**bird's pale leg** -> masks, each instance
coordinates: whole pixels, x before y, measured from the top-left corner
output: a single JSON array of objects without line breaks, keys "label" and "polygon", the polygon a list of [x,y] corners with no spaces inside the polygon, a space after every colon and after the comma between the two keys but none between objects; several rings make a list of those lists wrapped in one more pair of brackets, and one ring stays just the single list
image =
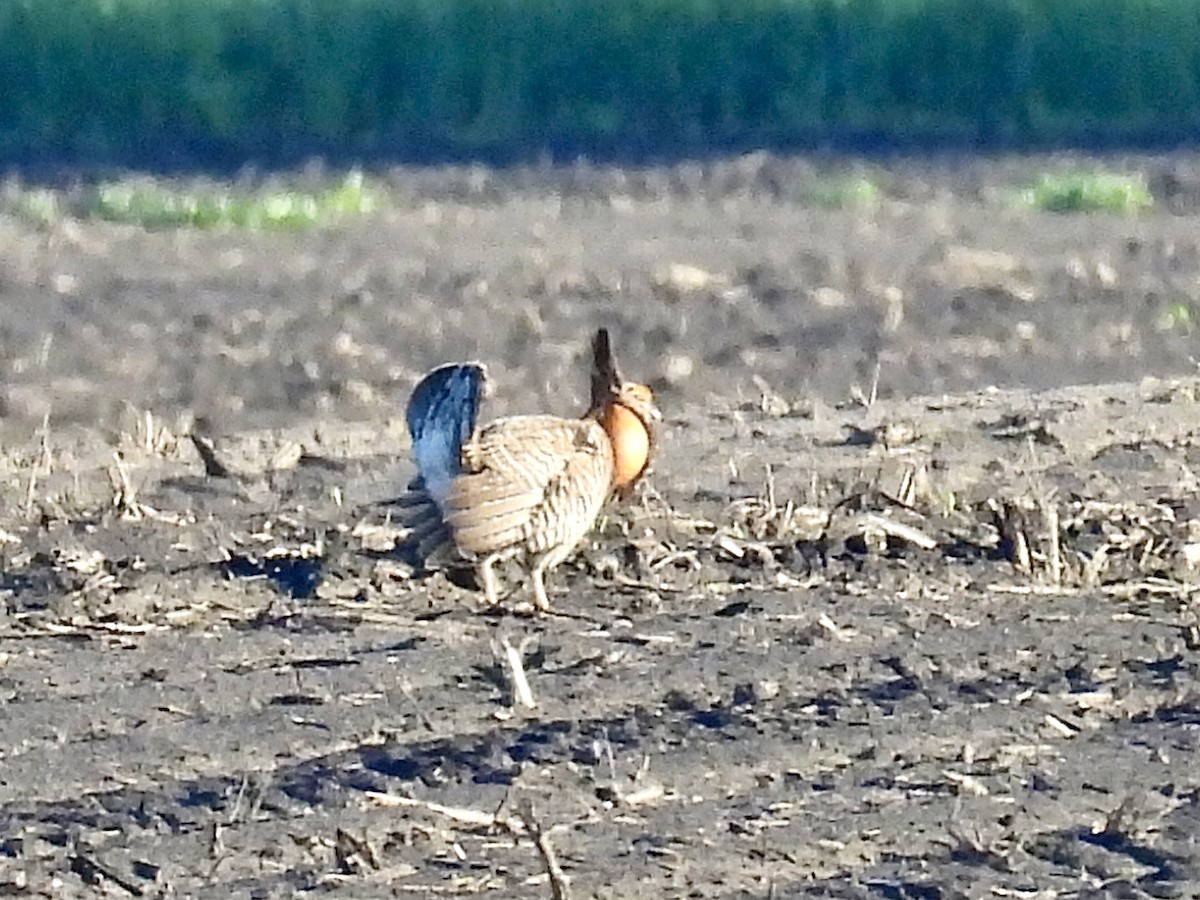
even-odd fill
[{"label": "bird's pale leg", "polygon": [[489,605],[494,606],[500,604],[499,589],[494,566],[498,559],[495,554],[485,557],[478,566],[478,572],[483,583],[486,599]]},{"label": "bird's pale leg", "polygon": [[551,607],[548,597],[545,579],[548,573],[563,562],[574,550],[575,543],[564,543],[552,549],[536,560],[531,570],[531,578],[533,582],[535,605],[538,609],[547,612],[551,611]]},{"label": "bird's pale leg", "polygon": [[533,589],[535,607],[544,612],[550,612],[551,608],[545,583],[545,574],[551,563],[550,558],[544,556],[535,563],[531,570],[531,578]]}]

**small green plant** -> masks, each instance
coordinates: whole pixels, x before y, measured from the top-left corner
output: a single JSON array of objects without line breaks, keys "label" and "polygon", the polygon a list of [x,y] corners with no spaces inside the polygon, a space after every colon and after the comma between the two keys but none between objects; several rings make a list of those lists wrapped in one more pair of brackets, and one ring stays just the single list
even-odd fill
[{"label": "small green plant", "polygon": [[1094,212],[1132,213],[1152,207],[1153,199],[1143,177],[1139,175],[1128,175],[1098,171],[1076,171],[1063,173],[1043,173],[1033,186],[1023,191],[1021,197],[1024,203],[1042,210],[1061,213]]},{"label": "small green plant", "polygon": [[1160,316],[1157,323],[1159,331],[1169,331],[1189,335],[1194,332],[1196,325],[1196,314],[1190,302],[1180,300],[1170,303]]},{"label": "small green plant", "polygon": [[877,204],[881,195],[879,187],[867,177],[861,175],[824,177],[803,185],[799,193],[799,199],[807,205],[828,209],[841,209],[871,207]]},{"label": "small green plant", "polygon": [[14,214],[40,228],[52,226],[59,222],[63,216],[62,204],[58,193],[48,189],[17,189],[6,192],[5,204]]},{"label": "small green plant", "polygon": [[122,181],[103,183],[86,192],[78,210],[80,216],[138,225],[148,229],[191,227],[206,229],[228,227],[252,229],[297,229],[321,225],[352,215],[368,213],[381,205],[381,193],[369,187],[360,172],[352,172],[339,185],[317,192],[288,190],[236,192],[220,188],[183,190],[161,184]]},{"label": "small green plant", "polygon": [[940,502],[942,515],[951,516],[958,512],[959,506],[959,499],[955,492],[950,489],[944,492],[936,493],[935,496]]}]

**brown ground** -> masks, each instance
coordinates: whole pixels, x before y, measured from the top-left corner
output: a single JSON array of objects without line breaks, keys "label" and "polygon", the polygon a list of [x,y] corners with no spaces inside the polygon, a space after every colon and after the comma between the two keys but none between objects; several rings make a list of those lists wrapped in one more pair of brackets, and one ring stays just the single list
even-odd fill
[{"label": "brown ground", "polygon": [[[869,171],[887,190],[878,208],[828,212],[802,202],[813,165],[764,158],[651,172],[397,172],[397,208],[359,224],[296,235],[156,233],[88,222],[40,230],[0,216],[0,344],[4,358],[0,466],[0,891],[22,897],[552,896],[544,865],[520,814],[529,803],[577,898],[756,897],[1194,897],[1200,890],[1200,812],[1197,578],[1200,379],[1191,358],[1200,292],[1200,156],[1104,161],[1148,173],[1159,209],[1138,218],[1039,214],[1009,207],[1000,194],[1063,160],[898,164]],[[485,358],[499,387],[492,411],[575,410],[585,390],[585,343],[597,323],[613,326],[628,374],[653,378],[669,421],[651,491],[605,520],[595,541],[551,580],[562,617],[490,612],[443,574],[421,579],[393,554],[387,504],[409,475],[400,411],[415,377],[436,361]],[[537,707],[515,707],[504,643],[520,648]],[[186,433],[198,415],[229,475],[211,476]]]}]

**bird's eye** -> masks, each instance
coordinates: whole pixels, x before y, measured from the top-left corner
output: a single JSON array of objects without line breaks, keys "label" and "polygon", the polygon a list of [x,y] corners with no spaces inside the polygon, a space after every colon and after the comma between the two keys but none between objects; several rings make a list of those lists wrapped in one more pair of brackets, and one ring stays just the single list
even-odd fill
[{"label": "bird's eye", "polygon": [[642,385],[628,385],[628,392],[632,400],[644,403],[649,403],[653,402],[653,394],[649,387]]}]

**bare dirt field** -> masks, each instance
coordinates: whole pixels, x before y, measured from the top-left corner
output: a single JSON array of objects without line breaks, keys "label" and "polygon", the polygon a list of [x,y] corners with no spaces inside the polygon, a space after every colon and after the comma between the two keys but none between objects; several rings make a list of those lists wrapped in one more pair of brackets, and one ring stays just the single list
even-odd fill
[{"label": "bare dirt field", "polygon": [[[633,898],[1120,898],[1200,896],[1200,618],[1195,598],[1200,582],[1200,377],[1192,360],[1200,303],[1200,155],[1148,158],[905,161],[860,167],[882,190],[871,204],[826,209],[805,189],[847,165],[759,157],[657,170],[397,171],[388,175],[396,203],[364,220],[298,234],[166,231],[70,220],[45,228],[0,215],[0,893],[36,897],[566,897]],[[627,374],[654,384],[667,420],[649,489],[607,513],[592,541],[550,580],[558,616],[530,616],[523,591],[500,610],[485,609],[468,579],[416,572],[395,552],[389,504],[411,474],[401,413],[412,383],[435,362],[483,358],[498,386],[489,413],[578,411],[586,392],[586,342],[599,324],[611,327]],[[1146,174],[1157,204],[1139,217],[1038,213],[1004,199],[1043,170],[1095,164]],[[520,659],[536,705],[515,702],[513,655]]]}]

